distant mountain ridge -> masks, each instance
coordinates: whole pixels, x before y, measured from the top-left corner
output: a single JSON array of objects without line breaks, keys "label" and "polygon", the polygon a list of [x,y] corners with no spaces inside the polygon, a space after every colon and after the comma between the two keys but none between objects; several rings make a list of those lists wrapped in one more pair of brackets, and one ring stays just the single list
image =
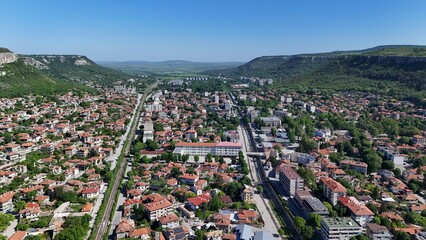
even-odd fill
[{"label": "distant mountain ridge", "polygon": [[236,67],[244,63],[241,62],[195,62],[183,60],[170,60],[166,61],[157,62],[147,61],[129,61],[119,62],[103,61],[97,62],[101,65],[112,68],[129,73],[137,73],[146,74],[152,73],[156,74],[169,73],[197,73],[209,70],[213,70],[227,68]]},{"label": "distant mountain ridge", "polygon": [[251,77],[271,78],[275,80],[275,86],[280,87],[314,89],[336,89],[343,90],[347,89],[370,90],[384,91],[404,94],[404,92],[413,95],[425,97],[426,87],[426,46],[398,45],[391,45],[387,46],[380,46],[364,50],[346,51],[337,51],[326,53],[271,56],[265,56],[256,58],[243,65],[233,68],[221,70],[207,71],[203,73],[213,75],[220,75],[230,77],[238,77],[242,76]]}]

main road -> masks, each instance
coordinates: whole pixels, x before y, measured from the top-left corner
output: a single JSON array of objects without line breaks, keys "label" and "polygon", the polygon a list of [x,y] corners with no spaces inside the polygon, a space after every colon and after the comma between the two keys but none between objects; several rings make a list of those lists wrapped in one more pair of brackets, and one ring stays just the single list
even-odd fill
[{"label": "main road", "polygon": [[[300,240],[301,238],[297,228],[289,214],[283,207],[281,199],[277,194],[270,183],[263,168],[262,163],[259,157],[255,157],[254,165],[247,157],[248,164],[251,170],[251,177],[257,184],[261,184],[263,188],[263,198],[268,198],[275,205],[275,209],[277,213],[283,220],[286,225],[287,234],[291,234],[291,239]],[[247,152],[258,152],[257,146],[255,141],[250,127],[245,123],[241,120],[241,128],[240,130],[242,134],[241,139],[244,143],[243,142],[244,147]],[[266,215],[270,215],[267,217],[271,219],[278,230],[278,224],[276,219],[271,212],[267,205],[267,209]],[[230,97],[233,102],[233,106],[237,106],[231,93]],[[242,115],[240,111],[239,111],[238,110],[241,119]]]},{"label": "main road", "polygon": [[132,142],[135,136],[137,127],[141,113],[142,107],[148,95],[158,84],[159,80],[156,81],[156,82],[145,89],[143,95],[139,104],[136,112],[133,116],[131,128],[129,133],[127,136],[127,144],[123,150],[122,149],[123,160],[119,166],[118,170],[117,175],[114,180],[112,189],[109,197],[106,204],[105,210],[102,216],[101,222],[98,226],[94,226],[93,230],[97,232],[96,233],[95,240],[100,240],[104,239],[105,234],[107,233],[109,224],[109,220],[116,198],[117,192],[119,189],[120,183],[124,172],[127,165],[127,156],[129,152]]}]

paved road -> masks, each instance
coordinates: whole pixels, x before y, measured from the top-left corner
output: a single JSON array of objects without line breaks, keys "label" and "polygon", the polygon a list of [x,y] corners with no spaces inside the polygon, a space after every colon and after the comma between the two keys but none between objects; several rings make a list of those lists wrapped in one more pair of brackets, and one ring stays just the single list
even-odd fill
[{"label": "paved road", "polygon": [[[275,234],[279,233],[278,232],[279,227],[280,229],[279,223],[275,217],[269,206],[269,201],[261,196],[257,193],[255,193],[254,198],[257,207],[265,223],[264,227],[261,229]],[[247,135],[247,133],[239,126],[238,129],[243,148],[243,152],[245,159],[247,159],[250,170],[250,175],[248,176],[252,179],[254,183],[258,183],[259,179],[257,171],[253,163],[252,158],[246,155],[247,150],[251,150]]]},{"label": "paved road", "polygon": [[15,218],[8,227],[3,231],[2,235],[7,236],[5,237],[10,238],[15,232],[15,227],[17,226],[18,222],[17,218],[16,220]]},{"label": "paved road", "polygon": [[[99,226],[94,226],[93,231],[96,231],[96,235],[95,240],[102,240],[107,232],[109,225],[109,220],[112,210],[114,204],[116,199],[117,193],[119,190],[120,183],[122,178],[124,174],[123,174],[127,165],[127,157],[124,157],[119,167],[117,175],[113,183],[111,194],[106,205],[105,210],[100,223]],[[147,97],[149,92],[159,84],[159,80],[152,85],[145,89],[144,93],[142,97],[142,100],[137,107],[136,114],[133,115],[132,120],[132,124],[129,130],[129,134],[127,137],[128,143],[125,149],[122,150],[125,156],[127,155],[130,149],[131,143],[134,138],[138,124],[136,124],[139,119],[142,107]]]},{"label": "paved road", "polygon": [[[255,172],[257,172],[260,180],[261,180],[264,191],[263,196],[269,198],[274,204],[278,213],[282,218],[286,225],[287,233],[291,234],[291,239],[295,239],[297,240],[301,238],[293,220],[283,206],[280,197],[276,193],[268,180],[264,170],[263,169],[262,164],[260,158],[257,158],[255,162],[255,168],[259,170]],[[256,143],[251,132],[250,128],[242,127],[248,131],[248,136],[250,140],[252,148],[257,151]]]},{"label": "paved road", "polygon": [[[267,198],[274,203],[277,212],[282,218],[286,225],[287,234],[291,234],[291,239],[300,240],[301,238],[294,223],[294,222],[282,205],[281,199],[275,192],[273,188],[269,182],[262,165],[260,158],[257,158],[254,163],[249,159],[249,166],[251,169],[251,175],[252,179],[256,178],[258,183],[261,183],[263,188],[263,199]],[[242,123],[240,130],[242,132],[241,139],[247,144],[242,144],[246,151],[257,152],[257,146],[250,128]],[[271,212],[269,208],[266,208],[270,219],[272,219],[277,229],[279,228],[279,224],[275,218],[275,215]],[[235,102],[232,103],[236,106]],[[232,101],[234,99],[231,97]]]}]

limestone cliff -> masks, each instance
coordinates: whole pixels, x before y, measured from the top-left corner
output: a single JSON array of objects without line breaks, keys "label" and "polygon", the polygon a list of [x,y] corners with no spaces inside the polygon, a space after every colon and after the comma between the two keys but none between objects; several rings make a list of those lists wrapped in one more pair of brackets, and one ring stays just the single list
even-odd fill
[{"label": "limestone cliff", "polygon": [[11,63],[17,61],[18,58],[16,54],[15,53],[7,52],[3,52],[5,53],[0,53],[0,65],[8,63]]}]

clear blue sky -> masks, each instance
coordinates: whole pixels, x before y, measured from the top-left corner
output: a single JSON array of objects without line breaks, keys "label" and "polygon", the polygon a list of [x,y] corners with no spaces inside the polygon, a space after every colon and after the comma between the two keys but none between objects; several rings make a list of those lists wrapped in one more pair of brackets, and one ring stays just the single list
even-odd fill
[{"label": "clear blue sky", "polygon": [[154,61],[169,60],[214,61],[247,61],[258,56],[360,49],[387,44],[426,44],[426,1],[420,0],[280,0],[96,0],[8,0],[1,3],[0,24],[0,46],[5,46],[18,53],[81,54],[98,61],[107,60],[121,61],[126,60],[149,60]]}]

